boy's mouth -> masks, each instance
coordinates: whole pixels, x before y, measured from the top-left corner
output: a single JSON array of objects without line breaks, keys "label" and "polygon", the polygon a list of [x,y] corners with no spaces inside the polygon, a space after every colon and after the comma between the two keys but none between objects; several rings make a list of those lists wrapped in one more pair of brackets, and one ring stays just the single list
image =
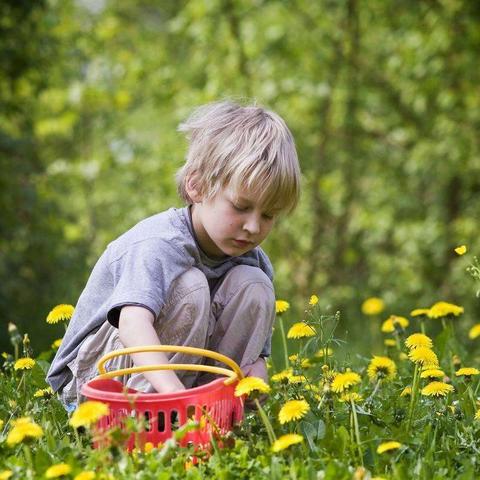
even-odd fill
[{"label": "boy's mouth", "polygon": [[252,243],[254,242],[248,241],[235,239],[233,240],[236,245],[243,248],[247,247],[254,244]]}]

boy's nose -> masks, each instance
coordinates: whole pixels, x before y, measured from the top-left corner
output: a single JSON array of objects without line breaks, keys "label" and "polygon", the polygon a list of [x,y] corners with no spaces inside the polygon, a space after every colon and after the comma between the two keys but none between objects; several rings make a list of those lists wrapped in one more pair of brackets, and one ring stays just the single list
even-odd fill
[{"label": "boy's nose", "polygon": [[250,216],[246,221],[243,228],[247,231],[252,235],[258,234],[260,231],[260,223],[259,219],[254,216]]}]

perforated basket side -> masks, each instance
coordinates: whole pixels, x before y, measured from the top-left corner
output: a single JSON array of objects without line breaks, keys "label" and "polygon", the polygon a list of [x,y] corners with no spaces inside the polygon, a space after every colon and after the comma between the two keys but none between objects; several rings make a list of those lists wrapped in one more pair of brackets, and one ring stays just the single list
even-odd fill
[{"label": "perforated basket side", "polygon": [[204,446],[209,444],[212,436],[223,435],[232,429],[234,425],[240,422],[243,417],[243,403],[241,399],[234,396],[236,382],[231,385],[225,385],[223,379],[218,379],[205,385],[173,394],[140,393],[130,389],[127,394],[123,391],[123,384],[114,380],[102,381],[98,380],[89,382],[82,390],[82,394],[90,400],[95,400],[107,403],[110,409],[110,414],[99,421],[96,427],[97,441],[95,446],[105,446],[108,442],[108,436],[104,433],[113,427],[124,428],[126,417],[133,416],[144,421],[145,425],[145,431],[129,437],[126,447],[130,451],[136,446],[140,448],[147,442],[151,442],[156,446],[170,438],[174,430],[192,418],[199,423],[200,427],[195,431],[188,432],[181,441],[182,445],[192,444],[196,446]]}]

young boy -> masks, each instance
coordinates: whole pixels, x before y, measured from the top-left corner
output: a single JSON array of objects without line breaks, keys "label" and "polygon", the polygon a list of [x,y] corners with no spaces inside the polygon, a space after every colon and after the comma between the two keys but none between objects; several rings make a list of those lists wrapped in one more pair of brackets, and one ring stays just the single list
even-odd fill
[{"label": "young boy", "polygon": [[[200,107],[179,129],[187,134],[189,145],[186,163],[177,174],[178,191],[188,206],[180,209],[173,208],[143,220],[110,244],[97,262],[80,297],[64,338],[47,375],[47,380],[69,411],[79,403],[81,386],[97,375],[96,362],[106,352],[126,347],[168,344],[206,348],[229,356],[241,366],[245,374],[267,378],[264,358],[270,355],[272,325],[275,313],[275,297],[272,283],[273,271],[268,257],[259,246],[271,230],[278,215],[293,210],[298,200],[300,188],[300,172],[293,138],[287,126],[277,114],[254,105],[245,107],[229,102],[220,102]],[[120,378],[125,384],[140,391],[165,393],[190,388],[203,380],[194,372],[152,371]],[[202,358],[176,353],[146,352],[114,358],[107,363],[107,370],[152,364],[203,362]]]}]

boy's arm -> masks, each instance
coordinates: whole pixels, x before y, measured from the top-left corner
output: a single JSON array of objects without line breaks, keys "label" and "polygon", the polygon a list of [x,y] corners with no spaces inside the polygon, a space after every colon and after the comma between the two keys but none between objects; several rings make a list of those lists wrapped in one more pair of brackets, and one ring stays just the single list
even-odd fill
[{"label": "boy's arm", "polygon": [[[121,309],[119,320],[119,338],[125,347],[147,346],[154,345],[161,345],[159,338],[153,326],[154,318],[153,314],[146,308],[134,306],[126,306]],[[159,393],[165,393],[184,390],[184,386],[175,373],[167,370],[163,371],[143,372],[145,377]],[[131,355],[135,366],[141,366],[168,363],[168,359],[165,353],[161,352],[145,352]]]}]

